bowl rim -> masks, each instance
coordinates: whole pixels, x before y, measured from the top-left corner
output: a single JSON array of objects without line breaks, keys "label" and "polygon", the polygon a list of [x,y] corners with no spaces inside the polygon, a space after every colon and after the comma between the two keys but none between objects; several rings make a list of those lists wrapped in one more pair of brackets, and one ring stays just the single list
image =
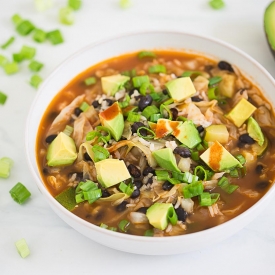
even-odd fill
[{"label": "bowl rim", "polygon": [[[229,43],[213,37],[205,35],[191,33],[191,32],[168,30],[149,30],[143,31],[127,32],[123,34],[116,35],[90,43],[79,49],[74,53],[70,55],[64,60],[54,69],[40,86],[29,110],[25,126],[25,151],[28,165],[36,185],[40,191],[46,198],[51,207],[56,207],[69,219],[75,220],[76,222],[89,229],[98,231],[101,234],[108,235],[113,237],[142,242],[150,242],[154,243],[157,242],[166,243],[172,241],[170,239],[182,241],[183,239],[196,239],[201,235],[211,235],[218,231],[242,220],[245,216],[249,216],[251,212],[254,212],[254,209],[265,203],[270,197],[274,195],[275,189],[275,185],[274,183],[264,195],[254,204],[246,210],[237,216],[223,223],[207,229],[192,233],[174,236],[159,237],[149,238],[145,236],[131,235],[125,234],[104,229],[89,222],[77,216],[65,208],[57,202],[47,189],[43,182],[36,173],[36,169],[39,173],[37,165],[32,165],[31,154],[32,150],[29,142],[28,142],[30,134],[28,130],[32,118],[31,117],[36,104],[40,97],[44,88],[53,77],[69,63],[83,53],[94,47],[113,41],[113,40],[125,38],[138,35],[155,34],[169,35],[173,34],[178,35],[184,35],[206,40],[227,48],[237,53],[247,59],[263,73],[272,83],[275,88],[275,80],[267,70],[258,62],[254,58],[235,46]],[[275,105],[274,101],[271,105]],[[36,137],[37,135],[37,128],[36,130]],[[97,64],[91,64],[92,66]],[[264,95],[269,96],[265,94],[263,90]],[[246,226],[247,223],[242,226]]]}]

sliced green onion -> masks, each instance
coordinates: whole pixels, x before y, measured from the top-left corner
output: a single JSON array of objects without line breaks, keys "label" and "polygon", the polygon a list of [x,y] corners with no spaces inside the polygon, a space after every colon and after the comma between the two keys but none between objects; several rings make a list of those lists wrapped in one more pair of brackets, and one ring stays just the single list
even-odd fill
[{"label": "sliced green onion", "polygon": [[156,56],[156,54],[150,51],[142,51],[138,53],[138,58],[143,59],[141,58],[150,57],[155,58]]},{"label": "sliced green onion", "polygon": [[69,187],[56,196],[55,199],[64,207],[68,210],[71,211],[73,210],[78,202],[76,202],[75,195],[75,189],[73,187]]},{"label": "sliced green onion", "polygon": [[52,7],[53,3],[53,0],[35,0],[34,3],[35,1],[35,6],[37,10],[41,12],[46,10]]},{"label": "sliced green onion", "polygon": [[[86,180],[86,182],[80,182],[79,185],[78,185],[81,190],[85,191],[94,190],[98,189],[98,186],[94,182],[90,180]],[[77,193],[79,190],[78,188]]]},{"label": "sliced green onion", "polygon": [[167,179],[171,184],[175,185],[181,183],[181,181],[175,178],[169,178]]},{"label": "sliced green onion", "polygon": [[239,186],[237,185],[232,184],[228,185],[225,189],[225,191],[229,194],[233,193],[235,190],[239,188]]},{"label": "sliced green onion", "polygon": [[118,228],[123,232],[127,232],[128,229],[130,225],[130,222],[127,220],[121,220],[118,225]]},{"label": "sliced green onion", "polygon": [[208,86],[212,86],[218,84],[222,79],[222,77],[220,76],[215,76],[209,79],[209,81]]},{"label": "sliced green onion", "polygon": [[161,93],[154,92],[150,92],[150,96],[151,96],[153,100],[159,102],[161,99],[162,98]]},{"label": "sliced green onion", "polygon": [[89,204],[91,204],[95,201],[99,199],[102,195],[102,191],[98,187],[93,181],[88,180],[85,182],[80,182],[77,187],[75,191],[75,199],[77,203],[83,202],[83,201],[87,200]]},{"label": "sliced green onion", "polygon": [[84,103],[83,101],[79,108],[84,112],[88,110],[90,106],[87,102],[84,101]]},{"label": "sliced green onion", "polygon": [[168,171],[164,170],[155,170],[155,171],[157,178],[158,181],[164,181],[168,179],[170,177]]},{"label": "sliced green onion", "polygon": [[[155,132],[150,129],[146,127],[139,127],[137,131],[137,135],[140,137],[144,139],[154,139],[156,136]],[[144,129],[148,132],[152,134],[150,135],[148,135],[144,136],[139,132],[143,129]]]},{"label": "sliced green onion", "polygon": [[68,25],[72,25],[74,22],[75,18],[74,14],[74,10],[71,7],[67,6],[69,7],[64,7],[59,10],[59,21],[63,24]]},{"label": "sliced green onion", "polygon": [[92,150],[94,153],[94,161],[97,162],[108,158],[110,154],[109,154],[108,150],[103,147],[98,145],[94,145],[92,148]]},{"label": "sliced green onion", "polygon": [[145,231],[144,236],[149,237],[155,236],[154,235],[154,231],[151,229],[149,229]]},{"label": "sliced green onion", "polygon": [[84,199],[88,201],[89,204],[91,204],[97,200],[102,196],[102,193],[101,189],[95,189],[97,190],[93,190],[83,191],[83,193]]},{"label": "sliced green onion", "polygon": [[41,83],[43,80],[39,75],[36,74],[32,76],[30,80],[30,84],[35,88],[38,88]]},{"label": "sliced green onion", "polygon": [[35,48],[27,46],[24,45],[21,49],[20,53],[23,57],[25,59],[31,59],[35,56],[36,50]]},{"label": "sliced green onion", "polygon": [[132,80],[134,88],[138,88],[141,87],[142,84],[146,83],[150,83],[149,77],[146,75],[142,76],[136,76],[132,78]]},{"label": "sliced green onion", "polygon": [[222,179],[221,177],[218,183],[218,187],[219,186],[222,188],[230,184],[227,178],[226,177],[222,177]]},{"label": "sliced green onion", "polygon": [[0,91],[0,104],[3,105],[4,105],[7,99],[7,95]]},{"label": "sliced green onion", "polygon": [[64,42],[64,40],[60,31],[58,30],[53,30],[55,31],[48,32],[47,35],[48,40],[54,45],[59,44]]},{"label": "sliced green onion", "polygon": [[174,172],[173,170],[172,174],[173,178],[179,180],[181,182],[186,182],[185,178],[186,180],[186,178],[184,173],[178,172]]},{"label": "sliced green onion", "polygon": [[204,147],[207,149],[209,146],[207,141],[203,140],[202,142]]},{"label": "sliced green onion", "polygon": [[120,74],[127,76],[132,77],[136,76],[136,70],[135,69],[131,69],[133,70],[124,71]]},{"label": "sliced green onion", "polygon": [[8,62],[8,60],[5,56],[1,55],[0,56],[0,66],[4,67]]},{"label": "sliced green onion", "polygon": [[18,72],[19,69],[18,64],[17,62],[12,62],[10,63],[6,63],[8,64],[4,65],[4,69],[6,73],[6,74],[11,75],[9,74],[13,74],[17,72]]},{"label": "sliced green onion", "polygon": [[229,194],[233,193],[235,190],[239,188],[239,186],[237,185],[230,184],[230,183],[226,177],[222,177],[219,181],[218,183],[218,187],[219,185],[223,190]]},{"label": "sliced green onion", "polygon": [[21,23],[20,21],[16,27],[16,30],[20,35],[25,36],[27,35],[35,29],[35,26],[28,20],[22,20]]},{"label": "sliced green onion", "polygon": [[13,56],[13,61],[18,63],[24,60],[24,56],[20,53],[14,53]]},{"label": "sliced green onion", "polygon": [[216,91],[216,87],[212,87],[214,88],[209,88],[207,93],[209,100],[212,100],[217,99]]},{"label": "sliced green onion", "polygon": [[12,16],[12,20],[13,22],[16,26],[24,20],[21,18],[22,17],[17,14],[15,14]]},{"label": "sliced green onion", "polygon": [[85,79],[84,82],[84,83],[88,86],[92,85],[96,83],[96,78],[94,77],[89,77]]},{"label": "sliced green onion", "polygon": [[178,116],[176,120],[179,121],[184,121],[184,122],[189,120],[185,117],[183,116]]},{"label": "sliced green onion", "polygon": [[129,112],[127,119],[127,121],[132,122],[139,122],[140,120],[140,114],[133,112]]},{"label": "sliced green onion", "polygon": [[141,85],[139,90],[141,95],[146,95],[147,93],[147,89],[148,91],[148,88],[150,93],[154,93],[155,92],[154,87],[153,85],[148,82],[146,82]]},{"label": "sliced green onion", "polygon": [[[8,178],[10,173],[11,168],[13,164],[13,162],[10,158],[6,157],[4,157],[0,159],[0,177],[3,178]],[[0,94],[0,101],[1,99],[1,92]]]},{"label": "sliced green onion", "polygon": [[63,130],[63,134],[64,133],[69,136],[73,133],[74,129],[72,126],[68,125],[66,125],[65,129]]},{"label": "sliced green onion", "polygon": [[150,105],[152,106],[147,106],[142,112],[142,116],[146,117],[148,120],[151,116],[151,115],[160,113],[160,110],[154,105]]},{"label": "sliced green onion", "polygon": [[129,8],[131,5],[131,1],[129,0],[119,0],[119,6],[123,9]]},{"label": "sliced green onion", "polygon": [[203,192],[203,193],[199,195],[199,202],[200,206],[211,206],[212,204],[211,197],[210,193],[207,192]]},{"label": "sliced green onion", "polygon": [[119,102],[119,104],[120,108],[124,108],[128,106],[129,106],[130,98],[130,97],[127,93],[124,100],[125,101]]},{"label": "sliced green onion", "polygon": [[41,43],[45,41],[47,36],[47,33],[41,29],[35,29],[33,35],[33,40],[39,43]]},{"label": "sliced green onion", "polygon": [[86,141],[90,141],[94,139],[96,137],[100,137],[101,135],[99,132],[95,131],[91,131],[90,133],[89,131],[86,135]]},{"label": "sliced green onion", "polygon": [[183,188],[183,194],[184,198],[191,198],[199,195],[203,193],[204,187],[202,183],[203,182],[196,182],[192,183],[188,185]]},{"label": "sliced green onion", "polygon": [[176,177],[173,175],[173,177],[177,178],[182,182],[189,183],[189,184],[192,183],[197,182],[199,180],[198,176],[191,174],[193,173],[188,172],[184,172],[183,174],[183,178],[182,179],[179,179],[179,177],[178,176]]},{"label": "sliced green onion", "polygon": [[156,64],[158,65],[153,65],[149,67],[148,71],[150,72],[148,73],[166,73],[166,67],[164,65]]},{"label": "sliced green onion", "polygon": [[246,163],[246,159],[243,157],[244,156],[240,154],[234,157],[243,165]]},{"label": "sliced green onion", "polygon": [[224,7],[225,5],[224,1],[222,0],[211,0],[210,2],[209,0],[209,5],[214,9],[220,9]]},{"label": "sliced green onion", "polygon": [[165,105],[169,105],[175,102],[174,101],[172,98],[170,98],[168,99],[161,104]]},{"label": "sliced green onion", "polygon": [[15,245],[19,254],[22,258],[26,258],[30,253],[30,251],[28,246],[25,240],[26,239],[22,239],[20,240],[15,243]]},{"label": "sliced green onion", "polygon": [[206,170],[207,175],[207,179],[205,180],[211,180],[213,176],[215,173],[214,171]]},{"label": "sliced green onion", "polygon": [[160,107],[160,114],[163,115],[161,116],[170,120],[172,120],[172,114],[168,106],[164,105],[165,104],[161,104]]},{"label": "sliced green onion", "polygon": [[132,183],[128,184],[128,185],[123,182],[121,182],[119,186],[119,188],[121,191],[129,196],[131,196],[134,190],[134,185]]},{"label": "sliced green onion", "polygon": [[100,226],[102,228],[107,229],[108,227],[109,226],[103,223],[101,223]]},{"label": "sliced green onion", "polygon": [[182,75],[182,77],[195,77],[203,74],[201,73],[203,72],[197,71],[185,71]]},{"label": "sliced green onion", "polygon": [[176,213],[174,207],[170,207],[172,208],[169,208],[167,215],[167,217],[169,221],[172,225],[176,225],[177,224],[178,218]]},{"label": "sliced green onion", "polygon": [[1,46],[2,49],[6,49],[8,46],[12,44],[15,39],[15,37],[11,36],[13,37],[11,37],[3,44]]},{"label": "sliced green onion", "polygon": [[236,169],[230,170],[230,176],[234,178],[238,178],[239,176],[238,169],[234,168]]},{"label": "sliced green onion", "polygon": [[75,10],[79,10],[82,4],[82,0],[68,0],[68,6]]},{"label": "sliced green onion", "polygon": [[22,183],[18,182],[9,192],[14,200],[15,201],[20,204],[23,204],[31,195],[31,194],[28,190]]},{"label": "sliced green onion", "polygon": [[201,166],[196,166],[195,170],[194,171],[194,175],[198,176],[201,180],[206,180],[207,178],[207,173],[205,169]]},{"label": "sliced green onion", "polygon": [[113,231],[115,231],[116,233],[117,229],[116,227],[108,227],[108,230]]},{"label": "sliced green onion", "polygon": [[200,143],[196,148],[197,151],[204,151],[205,150],[204,146]]},{"label": "sliced green onion", "polygon": [[34,60],[30,62],[28,66],[31,71],[37,72],[41,70],[44,65],[41,63],[37,61]]},{"label": "sliced green onion", "polygon": [[199,161],[200,160],[199,153],[198,151],[195,151],[191,152],[191,159],[195,161]]},{"label": "sliced green onion", "polygon": [[158,119],[162,118],[162,115],[160,114],[152,114],[150,117],[150,121],[153,122],[157,122],[158,120]]},{"label": "sliced green onion", "polygon": [[85,201],[84,197],[83,192],[80,193],[75,195],[75,200],[77,204],[78,204]]},{"label": "sliced green onion", "polygon": [[98,131],[100,135],[99,137],[99,141],[103,141],[106,144],[111,138],[111,134],[109,130],[109,129],[103,126],[98,126],[94,129],[96,129],[96,131]]}]

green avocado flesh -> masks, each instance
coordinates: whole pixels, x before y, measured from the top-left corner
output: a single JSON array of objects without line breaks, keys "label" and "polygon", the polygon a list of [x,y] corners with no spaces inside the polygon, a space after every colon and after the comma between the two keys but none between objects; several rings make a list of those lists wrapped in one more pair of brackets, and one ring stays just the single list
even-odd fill
[{"label": "green avocado flesh", "polygon": [[267,8],[266,8],[264,16],[264,27],[268,43],[272,52],[275,58],[275,1],[274,1],[272,2],[271,2]]}]

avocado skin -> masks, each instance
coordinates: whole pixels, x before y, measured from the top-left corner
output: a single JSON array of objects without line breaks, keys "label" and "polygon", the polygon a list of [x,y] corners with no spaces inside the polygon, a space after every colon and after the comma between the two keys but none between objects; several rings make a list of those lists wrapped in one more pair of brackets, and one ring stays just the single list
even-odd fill
[{"label": "avocado skin", "polygon": [[[265,10],[264,17],[264,28],[266,37],[268,44],[269,47],[274,58],[275,58],[275,20],[271,18],[275,18],[275,1],[272,1],[267,7]],[[272,25],[273,23],[273,26]],[[273,31],[272,29],[273,28]]]}]

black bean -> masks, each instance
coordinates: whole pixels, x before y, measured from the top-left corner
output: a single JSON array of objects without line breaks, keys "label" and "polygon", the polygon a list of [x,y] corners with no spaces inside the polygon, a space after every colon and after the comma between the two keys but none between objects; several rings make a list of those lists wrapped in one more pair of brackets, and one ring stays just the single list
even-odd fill
[{"label": "black bean", "polygon": [[194,102],[199,102],[204,100],[202,99],[198,96],[194,96],[190,98],[192,99],[191,100]]},{"label": "black bean", "polygon": [[45,139],[46,143],[50,144],[48,143],[50,143],[58,136],[54,134],[49,136]]},{"label": "black bean", "polygon": [[144,168],[143,172],[143,176],[146,176],[150,173],[154,175],[155,175],[155,171],[152,167],[148,166]]},{"label": "black bean", "polygon": [[99,100],[96,100],[92,102],[92,106],[95,108],[98,108],[100,105],[98,101]]},{"label": "black bean", "polygon": [[148,207],[142,207],[137,210],[136,211],[141,213],[146,214]]},{"label": "black bean", "polygon": [[164,191],[168,191],[172,189],[174,185],[169,182],[170,181],[165,181],[162,186],[162,188]]},{"label": "black bean", "polygon": [[139,178],[141,175],[140,169],[134,165],[133,164],[129,164],[127,168],[131,176],[135,178]]},{"label": "black bean", "polygon": [[104,198],[109,197],[111,195],[106,189],[102,189],[102,196],[100,197]]},{"label": "black bean", "polygon": [[137,198],[140,194],[140,190],[139,189],[135,189],[131,195],[130,197],[134,199],[135,198]]},{"label": "black bean", "polygon": [[188,215],[188,213],[181,207],[177,207],[179,208],[175,209],[175,211],[177,215],[179,221],[185,222]]},{"label": "black bean", "polygon": [[88,153],[86,151],[84,154],[84,159],[87,161],[91,161],[92,160]]},{"label": "black bean", "polygon": [[175,148],[173,152],[175,154],[177,154],[184,158],[188,158],[191,157],[191,152],[188,148],[180,146],[179,146]]},{"label": "black bean", "polygon": [[142,96],[139,101],[138,106],[141,111],[143,111],[146,107],[151,105],[153,101],[152,97],[149,95],[144,95],[146,96]]},{"label": "black bean", "polygon": [[255,140],[252,138],[247,134],[243,134],[239,136],[239,141],[245,144],[249,144],[250,145],[255,143]]},{"label": "black bean", "polygon": [[255,172],[258,174],[262,174],[264,167],[263,165],[259,164],[258,164],[255,169]]},{"label": "black bean", "polygon": [[74,109],[74,114],[77,116],[79,116],[83,111],[79,108],[78,107]]},{"label": "black bean", "polygon": [[153,176],[151,177],[149,177],[146,184],[152,184],[153,182]]},{"label": "black bean", "polygon": [[178,116],[178,110],[176,108],[172,108],[170,109],[172,116],[172,120],[176,120]]},{"label": "black bean", "polygon": [[[139,122],[134,122],[131,127],[132,134],[133,133],[137,133],[138,129],[142,127],[146,127],[145,126],[143,123]],[[142,129],[138,132],[143,136],[146,136],[147,135],[147,131],[146,129]]]},{"label": "black bean", "polygon": [[133,183],[136,187],[136,188],[140,189],[141,188],[143,184],[141,180],[137,180],[135,179]]},{"label": "black bean", "polygon": [[161,92],[165,95],[168,95],[168,91],[165,89]]},{"label": "black bean", "polygon": [[130,98],[132,94],[135,94],[133,93],[137,90],[138,92],[138,89],[136,88],[134,88],[130,90],[128,94],[129,94]]},{"label": "black bean", "polygon": [[197,127],[198,132],[201,133],[204,131],[204,127],[200,125]]},{"label": "black bean", "polygon": [[47,175],[49,173],[47,168],[43,168],[43,170],[42,170],[45,175]]},{"label": "black bean", "polygon": [[229,62],[224,61],[220,61],[218,64],[219,69],[224,70],[231,71],[229,72],[234,72],[233,68],[232,68],[231,64],[227,63]]},{"label": "black bean", "polygon": [[126,210],[126,205],[129,203],[125,201],[122,202],[122,203],[116,206],[116,211],[118,212],[122,212]]},{"label": "black bean", "polygon": [[110,106],[115,102],[111,99],[104,99],[104,101],[106,101],[108,105],[109,106]]},{"label": "black bean", "polygon": [[255,187],[260,191],[262,191],[269,187],[270,183],[267,181],[264,181],[257,183]]}]

